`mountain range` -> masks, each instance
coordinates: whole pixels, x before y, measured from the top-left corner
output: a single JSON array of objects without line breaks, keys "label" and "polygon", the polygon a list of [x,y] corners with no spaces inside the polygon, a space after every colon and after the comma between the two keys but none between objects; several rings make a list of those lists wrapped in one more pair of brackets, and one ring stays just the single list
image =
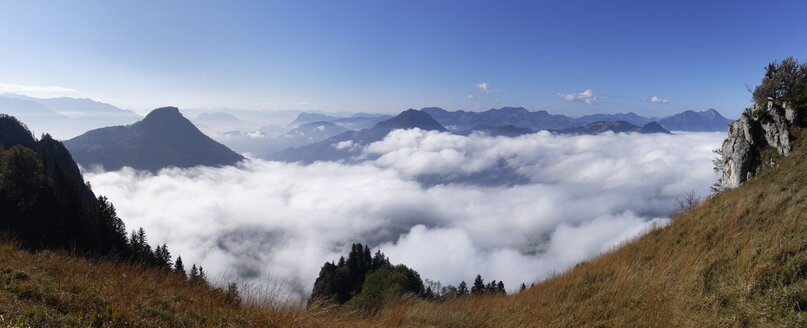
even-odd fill
[{"label": "mountain range", "polygon": [[[354,131],[348,131],[315,143],[299,147],[291,147],[270,156],[269,159],[282,161],[310,163],[317,161],[332,161],[337,160],[350,161],[367,159],[366,154],[362,154],[363,147],[377,141],[381,140],[392,130],[417,128],[422,130],[447,132],[449,131],[428,112],[432,112],[445,116],[447,112],[428,108],[421,110],[408,109],[393,118],[377,123],[373,128]],[[609,122],[604,121],[592,123],[581,127],[551,130],[552,133],[567,134],[594,134],[606,132],[671,133],[655,122],[650,122],[640,127],[625,121],[619,121]],[[479,124],[471,128],[454,133],[465,135],[481,133],[491,136],[515,137],[536,132],[531,129],[510,124],[496,126],[489,124]],[[531,112],[522,109],[507,108],[487,113],[493,122],[506,123],[511,120],[515,121]],[[494,118],[500,113],[499,119]],[[467,116],[469,111],[462,114]]]},{"label": "mountain range", "polygon": [[325,140],[300,147],[287,149],[272,155],[269,159],[293,162],[299,161],[309,163],[316,161],[349,160],[353,157],[361,154],[361,147],[383,139],[391,130],[417,128],[425,130],[447,131],[444,127],[427,113],[423,111],[409,109],[390,119],[378,123],[371,128],[355,131],[349,131],[336,135]]},{"label": "mountain range", "polygon": [[89,131],[64,143],[78,163],[85,167],[100,165],[107,170],[117,170],[125,166],[143,170],[157,171],[162,168],[169,167],[216,166],[233,165],[245,158],[202,133],[174,107],[164,107],[152,111],[142,120],[131,125],[107,127]]},{"label": "mountain range", "polygon": [[529,111],[522,107],[506,107],[480,112],[462,111],[448,111],[433,106],[421,109],[430,115],[444,126],[453,131],[460,131],[472,129],[478,125],[501,126],[509,125],[536,130],[559,130],[580,127],[596,122],[611,121],[624,121],[637,126],[642,126],[653,121],[657,122],[662,127],[671,131],[695,131],[699,132],[716,131],[725,131],[730,121],[714,109],[698,112],[689,110],[681,113],[660,118],[650,117],[644,117],[634,113],[602,114],[593,114],[575,118],[558,114],[551,114],[545,111]]},{"label": "mountain range", "polygon": [[598,134],[608,131],[618,133],[622,133],[635,132],[643,134],[658,133],[671,134],[671,132],[664,128],[658,123],[654,121],[648,123],[640,127],[625,121],[599,121],[580,127],[557,130],[553,131],[554,132],[562,134]]},{"label": "mountain range", "polygon": [[132,111],[121,109],[112,105],[85,98],[36,98],[13,94],[0,94],[0,113],[13,116],[22,121],[30,128],[36,131],[46,131],[58,139],[75,136],[88,130],[112,125],[129,124],[143,118]]}]

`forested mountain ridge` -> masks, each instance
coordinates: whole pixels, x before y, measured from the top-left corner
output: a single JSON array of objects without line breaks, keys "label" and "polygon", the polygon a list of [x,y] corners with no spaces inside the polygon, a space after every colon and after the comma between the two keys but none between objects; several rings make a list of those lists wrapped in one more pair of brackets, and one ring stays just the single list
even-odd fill
[{"label": "forested mountain ridge", "polygon": [[0,206],[3,218],[0,222],[0,229],[13,232],[23,242],[35,247],[76,247],[87,251],[113,250],[125,243],[125,230],[120,237],[122,224],[116,217],[103,217],[99,210],[100,205],[94,194],[85,184],[77,166],[62,143],[53,139],[48,135],[44,135],[40,140],[36,140],[27,128],[13,117],[0,115]]},{"label": "forested mountain ridge", "polygon": [[125,223],[118,217],[113,205],[103,196],[96,196],[84,181],[77,165],[63,144],[46,134],[37,140],[22,122],[11,116],[0,115],[0,214],[0,233],[12,238],[26,247],[34,249],[67,249],[83,254],[105,255],[172,269],[172,259],[165,245],[158,246],[153,250],[147,242],[144,229],[134,230],[128,238]]}]

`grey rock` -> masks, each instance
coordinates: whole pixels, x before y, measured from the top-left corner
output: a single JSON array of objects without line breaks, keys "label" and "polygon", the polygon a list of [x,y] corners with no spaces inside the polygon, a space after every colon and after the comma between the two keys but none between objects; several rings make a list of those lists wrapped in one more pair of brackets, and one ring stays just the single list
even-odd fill
[{"label": "grey rock", "polygon": [[791,149],[790,142],[790,135],[788,129],[792,122],[785,118],[785,110],[777,106],[774,106],[772,102],[768,102],[765,109],[768,114],[764,115],[759,118],[760,127],[762,128],[766,144],[776,148],[779,154],[786,156],[790,154]]},{"label": "grey rock", "polygon": [[723,158],[723,175],[720,182],[722,190],[731,189],[737,187],[750,178],[753,160],[751,149],[751,145],[746,139],[737,137],[729,137],[723,143],[721,150]]},{"label": "grey rock", "polygon": [[728,131],[728,138],[724,141],[720,151],[722,158],[722,167],[723,175],[720,182],[721,189],[725,190],[735,188],[751,178],[762,169],[775,166],[774,162],[766,163],[761,163],[758,157],[759,149],[768,146],[776,148],[777,152],[784,156],[788,156],[791,152],[789,127],[797,122],[799,113],[787,103],[780,107],[771,102],[763,104],[757,104],[745,109],[739,119],[729,124]]}]

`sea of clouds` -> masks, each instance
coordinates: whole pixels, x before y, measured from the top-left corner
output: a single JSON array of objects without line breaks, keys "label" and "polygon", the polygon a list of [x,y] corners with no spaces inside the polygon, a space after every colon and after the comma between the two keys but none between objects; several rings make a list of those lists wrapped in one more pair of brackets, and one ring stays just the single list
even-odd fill
[{"label": "sea of clouds", "polygon": [[[97,194],[109,196],[129,229],[144,227],[151,244],[165,243],[175,256],[181,255],[184,262],[202,264],[209,276],[237,277],[245,281],[282,281],[301,298],[308,296],[322,264],[347,253],[351,243],[360,242],[381,250],[395,263],[403,263],[418,271],[421,277],[456,285],[461,281],[471,282],[477,273],[487,280],[503,280],[508,290],[542,279],[631,239],[655,224],[664,224],[676,207],[676,198],[692,190],[704,197],[717,178],[712,168],[712,150],[719,146],[726,133],[628,134],[607,133],[594,136],[560,136],[543,132],[512,138],[479,135],[463,136],[415,129],[394,131],[383,140],[363,147],[367,160],[356,163],[320,162],[308,165],[250,159],[235,167],[211,168],[165,169],[155,175],[126,168],[112,172],[84,172]],[[501,174],[503,183],[474,182],[488,174]]]}]

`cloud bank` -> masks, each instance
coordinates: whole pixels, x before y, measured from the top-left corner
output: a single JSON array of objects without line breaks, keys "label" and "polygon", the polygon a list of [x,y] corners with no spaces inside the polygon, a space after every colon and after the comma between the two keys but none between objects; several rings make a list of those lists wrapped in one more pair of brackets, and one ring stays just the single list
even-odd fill
[{"label": "cloud bank", "polygon": [[10,84],[0,83],[0,93],[7,93],[30,94],[30,93],[39,94],[46,93],[44,94],[53,93],[71,93],[78,92],[78,90],[59,86],[44,86],[26,85]]},{"label": "cloud bank", "polygon": [[[414,129],[394,131],[383,140],[365,147],[369,160],[354,165],[326,162],[304,165],[256,160],[244,161],[239,167],[166,169],[155,175],[128,169],[112,172],[88,172],[86,176],[97,193],[108,196],[129,228],[145,227],[151,243],[166,243],[174,255],[180,254],[186,263],[201,263],[212,276],[225,273],[248,280],[283,279],[303,298],[309,293],[322,264],[346,253],[351,243],[363,242],[386,253],[394,263],[404,263],[421,273],[422,277],[449,283],[470,282],[477,273],[487,279],[502,280],[509,289],[544,278],[619,244],[655,223],[663,223],[666,216],[674,210],[675,198],[693,189],[703,195],[717,178],[711,168],[711,151],[723,141],[723,133],[685,133],[674,135],[604,134],[596,136],[559,136],[541,132],[516,138],[492,137],[481,135],[462,136]],[[462,183],[464,176],[509,170],[524,178],[521,183],[486,186]],[[422,184],[418,179],[424,176],[455,176],[454,184]]]}]

